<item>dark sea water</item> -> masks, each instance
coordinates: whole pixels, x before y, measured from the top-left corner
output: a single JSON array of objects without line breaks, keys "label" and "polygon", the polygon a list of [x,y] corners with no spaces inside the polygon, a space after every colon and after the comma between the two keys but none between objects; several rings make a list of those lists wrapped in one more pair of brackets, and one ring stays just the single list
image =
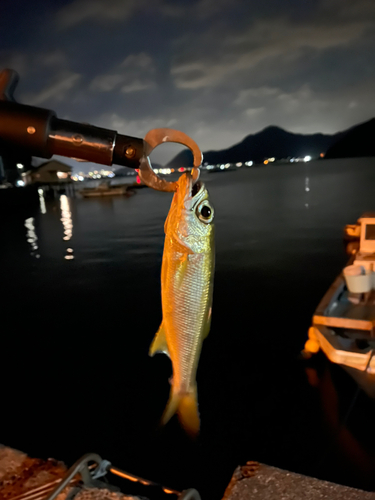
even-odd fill
[{"label": "dark sea water", "polygon": [[118,467],[176,489],[197,488],[204,499],[220,499],[236,466],[251,460],[369,490],[375,489],[374,404],[340,367],[330,365],[321,354],[308,363],[297,359],[305,341],[315,307],[347,260],[342,238],[344,224],[354,223],[363,211],[375,210],[375,159],[336,160],[244,169],[231,172],[202,175],[216,210],[216,267],[211,335],[204,342],[197,378],[202,433],[195,443],[186,438],[175,418],[161,432],[157,426],[169,395],[170,360],[164,356],[148,357],[148,348],[161,321],[160,272],[164,236],[163,227],[172,195],[142,188],[132,198],[116,197],[104,199],[61,198],[45,202],[45,207],[16,212],[1,212],[1,364],[2,384],[0,442],[38,457],[63,459],[69,466],[86,452],[97,452]]}]

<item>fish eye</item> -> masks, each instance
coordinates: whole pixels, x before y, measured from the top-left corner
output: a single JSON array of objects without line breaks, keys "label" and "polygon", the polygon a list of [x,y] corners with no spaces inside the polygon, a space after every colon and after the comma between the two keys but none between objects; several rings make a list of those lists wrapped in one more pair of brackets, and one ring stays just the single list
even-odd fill
[{"label": "fish eye", "polygon": [[211,214],[211,208],[206,205],[204,205],[201,210],[201,213],[202,217],[207,218],[209,218]]},{"label": "fish eye", "polygon": [[199,204],[196,210],[196,213],[198,217],[202,222],[207,223],[211,222],[213,219],[214,212],[213,207],[209,204],[207,200],[205,200]]}]

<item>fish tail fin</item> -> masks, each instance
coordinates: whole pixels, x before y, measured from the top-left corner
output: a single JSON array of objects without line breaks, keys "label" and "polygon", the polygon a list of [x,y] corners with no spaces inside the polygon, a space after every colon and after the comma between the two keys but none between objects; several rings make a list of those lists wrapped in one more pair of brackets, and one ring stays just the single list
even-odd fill
[{"label": "fish tail fin", "polygon": [[188,434],[194,437],[198,435],[200,428],[200,421],[198,409],[197,394],[196,385],[192,391],[182,396],[178,410],[178,414],[181,424]]},{"label": "fish tail fin", "polygon": [[199,433],[200,425],[197,398],[197,394],[196,385],[191,391],[182,393],[174,391],[172,386],[170,397],[162,418],[162,424],[165,425],[176,412],[180,422],[184,429],[190,436],[194,437]]}]

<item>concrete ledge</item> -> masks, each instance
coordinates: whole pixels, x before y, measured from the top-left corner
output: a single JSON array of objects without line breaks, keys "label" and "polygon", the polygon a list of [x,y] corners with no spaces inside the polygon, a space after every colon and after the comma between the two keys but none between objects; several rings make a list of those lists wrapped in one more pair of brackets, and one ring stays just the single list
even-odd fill
[{"label": "concrete ledge", "polygon": [[26,460],[27,456],[26,454],[10,448],[0,445],[0,482],[5,476],[14,474],[20,469],[24,461]]},{"label": "concrete ledge", "polygon": [[138,497],[128,496],[121,493],[113,492],[106,489],[88,488],[83,488],[74,498],[74,500],[140,500]]},{"label": "concrete ledge", "polygon": [[286,471],[255,462],[247,462],[247,464],[236,469],[224,495],[223,500],[320,500],[326,499],[333,500],[375,500],[375,493],[359,490]]},{"label": "concrete ledge", "polygon": [[[56,487],[59,482],[65,475],[67,471],[67,467],[61,462],[51,459],[45,460],[30,458],[24,453],[14,449],[0,445],[0,500],[11,500],[15,498],[21,499],[23,496],[37,500],[45,498],[50,493],[41,491],[37,493],[38,489],[47,485],[52,484],[52,489]],[[67,498],[77,500],[137,500],[137,497],[129,496],[124,494],[111,491],[105,488],[97,489],[99,488],[74,487],[68,486],[58,495],[56,500],[66,500]]]}]

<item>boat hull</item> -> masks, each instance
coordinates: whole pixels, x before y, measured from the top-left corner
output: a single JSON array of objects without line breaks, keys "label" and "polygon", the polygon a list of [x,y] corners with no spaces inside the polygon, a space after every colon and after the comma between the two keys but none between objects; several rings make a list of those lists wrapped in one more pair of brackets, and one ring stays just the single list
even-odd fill
[{"label": "boat hull", "polygon": [[[340,273],[320,302],[314,314],[312,324],[308,333],[308,339],[302,354],[307,358],[321,350],[331,362],[342,366],[366,392],[371,397],[375,397],[375,334],[375,291],[367,293],[350,293],[347,288],[344,276]],[[353,263],[353,256],[348,263]]]},{"label": "boat hull", "polygon": [[85,198],[92,197],[115,196],[124,195],[129,196],[133,194],[130,190],[129,191],[127,186],[122,187],[104,189],[94,188],[90,188],[84,189],[79,191],[79,194]]}]

